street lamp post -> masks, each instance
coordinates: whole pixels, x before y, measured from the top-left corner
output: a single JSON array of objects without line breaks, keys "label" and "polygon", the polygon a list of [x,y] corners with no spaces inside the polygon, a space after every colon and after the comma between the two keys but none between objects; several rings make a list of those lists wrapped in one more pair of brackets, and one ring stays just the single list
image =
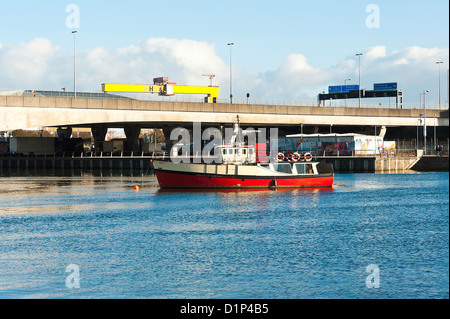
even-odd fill
[{"label": "street lamp post", "polygon": [[439,84],[438,90],[439,98],[439,110],[441,107],[441,86],[440,71],[440,64],[444,64],[443,63],[442,61],[439,61],[435,63],[438,64],[439,70],[439,82],[438,80]]},{"label": "street lamp post", "polygon": [[449,102],[450,104],[449,97],[450,85],[449,81],[450,73],[450,69],[448,69],[447,72],[447,104],[446,102],[447,106],[448,108],[449,106]]},{"label": "street lamp post", "polygon": [[360,59],[362,55],[362,53],[359,53],[355,55],[358,56],[359,64],[359,89],[358,87],[359,95],[359,109],[361,106],[361,72]]},{"label": "street lamp post", "polygon": [[231,105],[233,103],[232,100],[233,97],[232,92],[232,45],[233,47],[234,43],[229,43],[226,45],[230,46],[230,101]]},{"label": "street lamp post", "polygon": [[[347,81],[351,81],[353,79],[346,79],[344,80],[344,84],[346,87],[346,83]],[[347,107],[347,101],[346,103],[347,99],[346,97],[345,102],[345,107]]]},{"label": "street lamp post", "polygon": [[416,152],[419,148],[419,126],[421,126],[422,118],[423,114],[421,113],[419,114],[420,118],[417,121],[416,130],[417,128],[416,143]]},{"label": "street lamp post", "polygon": [[74,98],[76,98],[76,37],[77,31],[75,30],[71,33],[74,34]]},{"label": "street lamp post", "polygon": [[299,124],[301,125],[301,136],[300,147],[300,151],[304,150],[303,149],[303,123]]},{"label": "street lamp post", "polygon": [[434,149],[436,150],[437,145],[436,136],[436,114],[434,114],[434,140],[433,138],[434,142]]},{"label": "street lamp post", "polygon": [[376,157],[377,153],[378,145],[377,141],[377,137],[376,130],[377,126],[375,124],[374,129],[374,139],[375,143],[374,148],[374,154]]},{"label": "street lamp post", "polygon": [[423,115],[424,117],[423,126],[424,144],[424,154],[426,154],[427,149],[426,140],[427,136],[426,123],[426,93],[431,92],[428,90],[424,90],[423,94],[424,98],[424,111]]}]

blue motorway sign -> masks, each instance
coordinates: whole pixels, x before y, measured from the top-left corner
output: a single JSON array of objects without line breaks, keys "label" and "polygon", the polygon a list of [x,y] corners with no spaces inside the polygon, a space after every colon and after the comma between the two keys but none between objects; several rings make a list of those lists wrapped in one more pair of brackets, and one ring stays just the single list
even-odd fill
[{"label": "blue motorway sign", "polygon": [[340,85],[338,86],[329,86],[328,91],[330,93],[338,93],[342,92],[342,86]]},{"label": "blue motorway sign", "polygon": [[359,89],[359,85],[337,85],[335,86],[329,86],[328,91],[330,93],[341,93],[353,91],[357,91]]},{"label": "blue motorway sign", "polygon": [[346,85],[342,86],[342,92],[358,91],[359,89],[359,85]]},{"label": "blue motorway sign", "polygon": [[375,83],[373,86],[374,91],[385,90],[397,90],[397,82],[391,82],[389,83]]}]

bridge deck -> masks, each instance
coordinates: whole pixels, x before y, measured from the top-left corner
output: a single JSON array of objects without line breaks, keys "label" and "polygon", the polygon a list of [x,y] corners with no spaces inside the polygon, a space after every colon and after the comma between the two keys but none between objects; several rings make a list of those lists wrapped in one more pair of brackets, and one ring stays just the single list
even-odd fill
[{"label": "bridge deck", "polygon": [[[240,115],[241,124],[273,126],[306,124],[315,125],[357,125],[416,126],[423,109],[389,109],[309,106],[267,105],[237,104],[151,101],[111,99],[83,99],[48,97],[0,96],[0,131],[51,126],[90,126],[101,123],[103,124],[112,123],[123,125],[127,123],[140,123],[142,127],[155,127],[159,125],[176,125],[198,121],[211,124],[228,124],[236,122],[236,115]],[[449,126],[449,110],[426,110],[427,125]]]}]

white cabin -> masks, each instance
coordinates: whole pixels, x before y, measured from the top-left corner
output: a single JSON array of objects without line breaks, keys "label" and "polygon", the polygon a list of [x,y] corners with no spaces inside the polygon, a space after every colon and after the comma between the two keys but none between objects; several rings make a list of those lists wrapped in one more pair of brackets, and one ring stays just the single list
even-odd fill
[{"label": "white cabin", "polygon": [[233,163],[237,164],[256,163],[256,152],[254,146],[232,146],[222,145],[217,147],[220,148],[220,152],[222,159],[222,163],[227,164]]}]

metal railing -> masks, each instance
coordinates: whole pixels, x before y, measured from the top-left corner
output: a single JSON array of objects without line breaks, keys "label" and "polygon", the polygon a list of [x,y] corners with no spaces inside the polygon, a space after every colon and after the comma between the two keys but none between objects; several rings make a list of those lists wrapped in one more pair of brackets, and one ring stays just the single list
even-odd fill
[{"label": "metal railing", "polygon": [[[443,155],[448,156],[450,152],[449,147],[449,139],[443,140],[435,139],[427,139],[427,149],[425,153],[424,148],[424,141],[419,139],[418,144],[416,139],[394,139],[395,143],[395,149],[389,149],[378,147],[377,149],[371,148],[363,150],[341,149],[306,149],[296,150],[300,153],[310,153],[315,157],[384,157],[405,157],[416,156],[418,150],[423,152],[424,155]],[[113,152],[93,151],[85,149],[84,151],[64,152],[57,152],[46,154],[20,154],[8,152],[0,153],[0,157],[34,157],[53,158],[57,157],[68,158],[137,158],[141,157],[148,158],[166,158],[170,157],[170,153],[166,151],[154,151],[150,152],[134,151],[121,151]],[[280,151],[287,154],[295,152],[290,149],[281,148]],[[436,152],[436,145],[442,145],[442,151]]]},{"label": "metal railing", "polygon": [[[427,140],[427,148],[425,152],[423,139],[417,143],[416,139],[394,139],[396,147],[395,149],[390,149],[379,147],[376,150],[374,147],[363,150],[341,149],[322,150],[314,149],[306,149],[306,148],[296,151],[303,153],[308,152],[317,157],[383,157],[404,157],[417,156],[418,150],[423,151],[423,155],[441,155],[448,156],[450,152],[449,147],[449,139],[443,140],[436,139],[436,141],[432,138]],[[442,145],[442,151],[436,152],[436,145]],[[292,153],[292,150],[285,149],[284,153]]]},{"label": "metal railing", "polygon": [[68,159],[71,158],[80,158],[78,159],[87,158],[85,159],[94,158],[104,158],[102,159],[112,158],[168,158],[169,154],[166,152],[153,152],[149,153],[139,152],[85,152],[59,152],[42,154],[26,153],[28,154],[20,153],[0,153],[0,158],[45,158],[43,159],[60,158]]},{"label": "metal railing", "polygon": [[416,157],[416,150],[412,149],[408,150],[404,150],[400,151],[395,150],[383,151],[377,151],[376,153],[372,150],[363,150],[355,151],[353,150],[349,152],[347,151],[343,151],[329,152],[325,151],[321,152],[316,152],[315,157],[345,157]]},{"label": "metal railing", "polygon": [[[167,160],[171,159],[169,152],[154,152],[150,153],[136,152],[118,152],[114,153],[102,152],[63,152],[65,153],[41,154],[22,154],[0,153],[0,161],[7,160],[12,160],[18,163],[22,160],[29,161],[36,161],[41,160],[46,161],[50,160],[55,161],[100,161],[109,160],[114,161],[139,160],[148,161],[149,165],[152,160]],[[396,151],[383,152],[375,154],[371,151],[356,151],[349,152],[345,151],[331,152],[311,152],[313,161],[319,161],[322,159],[341,159],[346,160],[366,158],[371,159],[377,158],[380,159],[384,158],[388,159],[403,158],[409,158],[413,159],[417,157],[416,149],[406,149],[401,151]],[[179,159],[191,159],[198,158],[199,162],[203,163],[204,157],[192,156],[178,156]],[[221,163],[220,157],[211,157],[207,157],[214,160],[213,163]],[[449,156],[448,147],[447,150],[437,156]],[[267,163],[266,160],[270,161],[268,154],[266,158],[262,163]],[[428,156],[431,154],[425,154]]]}]

